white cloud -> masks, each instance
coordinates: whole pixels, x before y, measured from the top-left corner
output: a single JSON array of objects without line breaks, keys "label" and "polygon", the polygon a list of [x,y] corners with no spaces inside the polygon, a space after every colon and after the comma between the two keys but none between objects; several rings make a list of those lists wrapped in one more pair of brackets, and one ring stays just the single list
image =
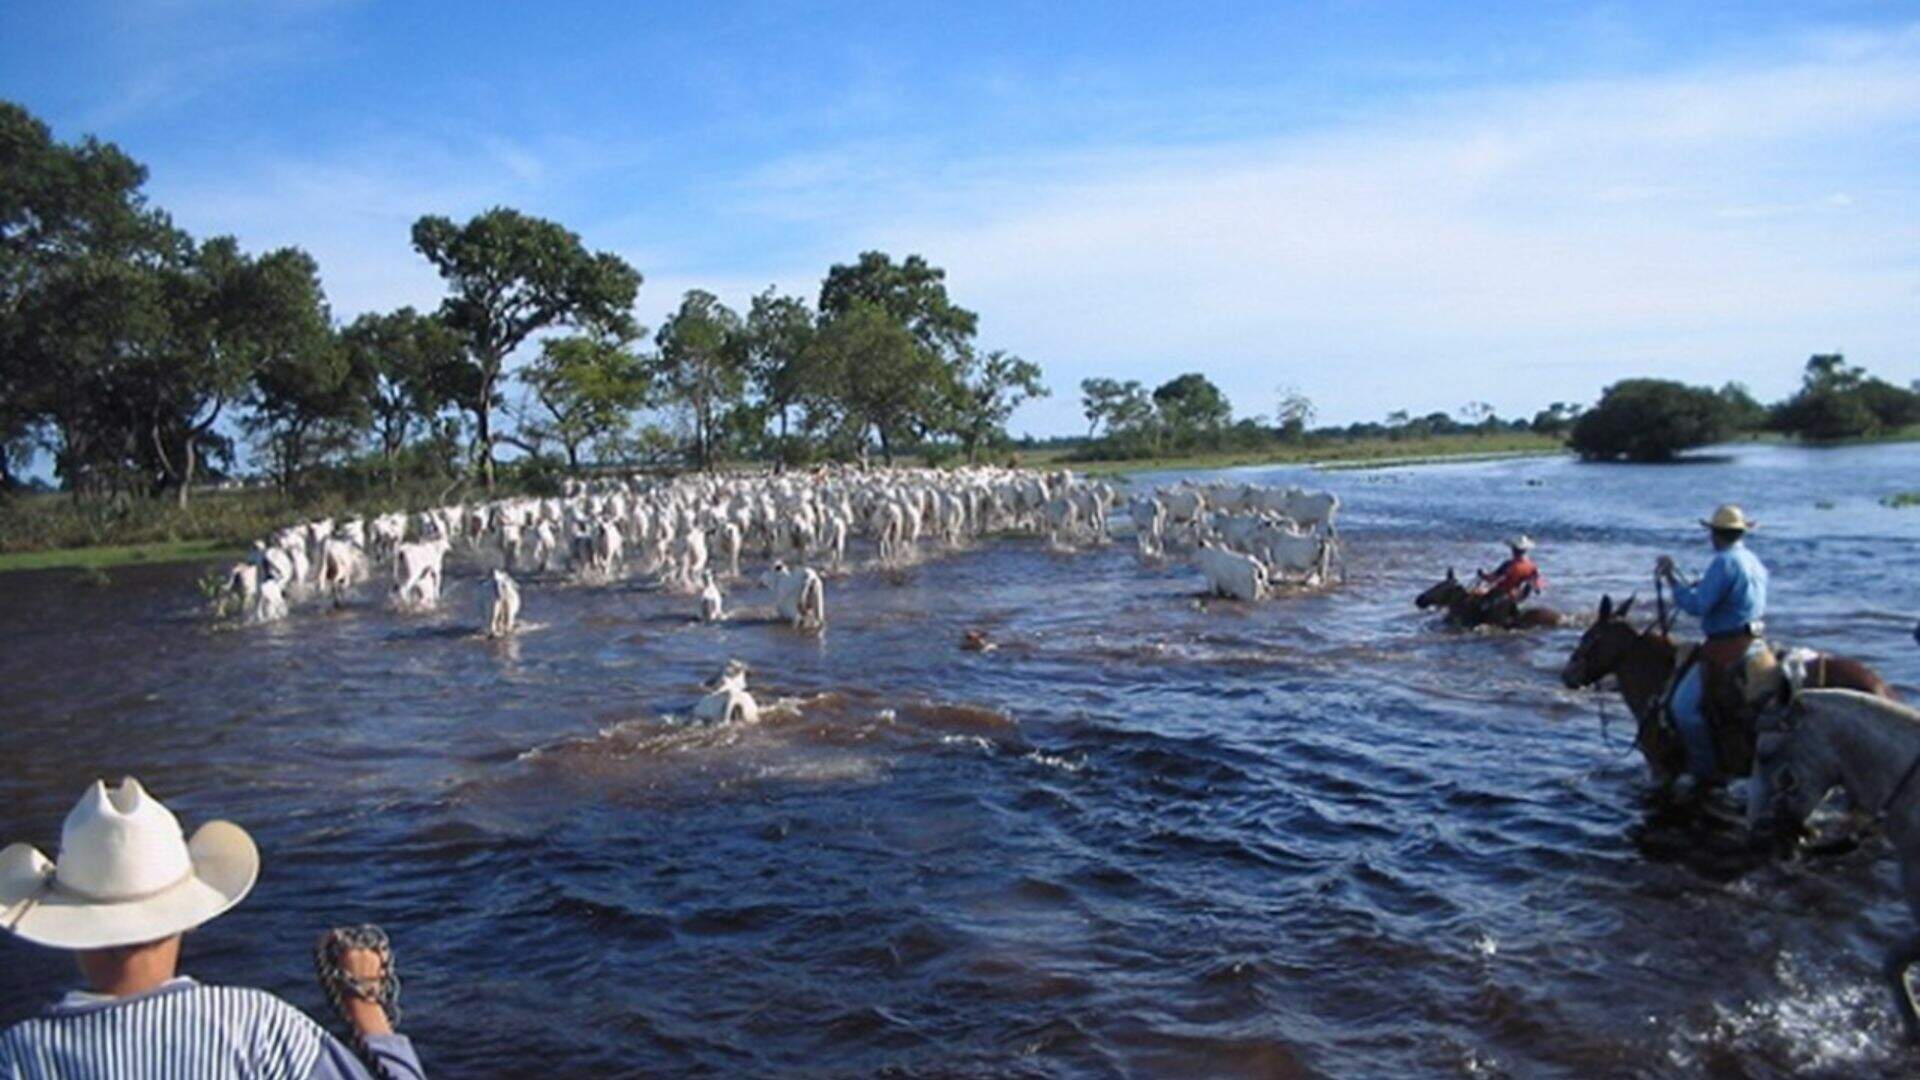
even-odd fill
[{"label": "white cloud", "polygon": [[1488,400],[1509,415],[1558,399],[1589,399],[1616,377],[1659,373],[1698,381],[1747,380],[1764,396],[1785,393],[1804,354],[1837,347],[1901,383],[1914,377],[1920,198],[1910,152],[1920,112],[1920,33],[1822,35],[1795,53],[1654,76],[1518,86],[1391,104],[1319,129],[1179,145],[1104,145],[953,152],[928,135],[821,144],[709,178],[687,163],[683,188],[619,199],[606,178],[635,155],[578,131],[528,135],[392,133],[293,159],[240,154],[221,175],[155,175],[155,197],[197,233],[236,231],[250,247],[297,243],[317,254],[338,314],[438,301],[441,285],[407,240],[413,218],[429,210],[458,216],[503,203],[566,221],[594,247],[616,249],[647,274],[640,317],[654,327],[688,287],[705,287],[738,305],[768,283],[811,297],[826,266],[868,248],[920,252],[947,268],[956,298],[982,313],[984,341],[1042,362],[1056,397],[1026,408],[1015,424],[1047,432],[1079,431],[1076,383],[1096,373],[1160,381],[1188,369],[1208,372],[1246,412],[1269,412],[1276,384],[1298,384],[1335,421]]},{"label": "white cloud", "polygon": [[[1912,343],[1920,275],[1908,255],[1920,224],[1911,160],[1895,151],[1920,119],[1920,38],[1905,32],[1780,63],[1457,95],[1329,130],[1194,149],[1135,148],[1011,160],[907,161],[863,148],[834,168],[816,151],[804,169],[769,166],[769,198],[838,207],[835,253],[868,246],[921,251],[948,268],[957,297],[983,313],[983,336],[1044,362],[1057,396],[1023,417],[1045,431],[1073,430],[1077,380],[1101,372],[1158,381],[1191,368],[1209,372],[1247,412],[1267,410],[1276,383],[1299,383],[1334,418],[1374,418],[1395,407],[1448,408],[1482,397],[1510,414],[1558,398],[1589,399],[1615,377],[1655,373],[1696,380],[1746,379],[1765,394],[1785,393],[1807,352],[1838,346],[1902,382],[1917,373]],[[826,190],[804,190],[809,172],[833,178]]]}]

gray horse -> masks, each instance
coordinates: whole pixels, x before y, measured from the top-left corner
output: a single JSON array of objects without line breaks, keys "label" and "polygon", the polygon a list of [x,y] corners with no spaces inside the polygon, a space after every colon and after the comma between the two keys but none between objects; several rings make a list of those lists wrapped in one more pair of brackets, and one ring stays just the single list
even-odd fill
[{"label": "gray horse", "polygon": [[[1769,812],[1797,828],[1834,787],[1842,787],[1860,808],[1883,817],[1887,836],[1899,854],[1900,879],[1912,914],[1920,922],[1920,755],[1920,711],[1873,695],[1847,690],[1805,690],[1796,695],[1781,729],[1762,733],[1757,746],[1756,778],[1770,795],[1750,806],[1750,826],[1758,826]],[[1913,936],[1887,953],[1883,970],[1895,990],[1896,1008],[1911,1041],[1920,1041],[1920,1022],[1906,978],[1907,969],[1920,959],[1920,936]]]}]

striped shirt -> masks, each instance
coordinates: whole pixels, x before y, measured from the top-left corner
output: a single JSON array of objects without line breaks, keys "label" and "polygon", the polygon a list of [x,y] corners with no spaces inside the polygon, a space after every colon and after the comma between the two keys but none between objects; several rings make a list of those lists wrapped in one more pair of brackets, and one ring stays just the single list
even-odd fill
[{"label": "striped shirt", "polygon": [[[357,1058],[309,1017],[272,995],[255,989],[203,985],[181,976],[145,993],[118,998],[75,993],[45,1012],[0,1033],[0,1080],[73,1080],[96,1077],[117,1080],[362,1080],[370,1075]],[[398,1035],[370,1038],[371,1047],[395,1077],[423,1076],[408,1040]]]}]

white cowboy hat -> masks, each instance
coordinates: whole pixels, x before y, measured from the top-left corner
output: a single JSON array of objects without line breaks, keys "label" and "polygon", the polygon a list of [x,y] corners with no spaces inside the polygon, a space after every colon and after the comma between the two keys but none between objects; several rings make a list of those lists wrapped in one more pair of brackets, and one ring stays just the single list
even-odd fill
[{"label": "white cowboy hat", "polygon": [[87,950],[157,941],[199,926],[231,908],[249,892],[259,875],[259,853],[252,839],[239,827],[223,820],[206,823],[187,841],[176,817],[129,777],[115,790],[96,780],[64,821],[57,864],[26,843],[15,843],[0,851],[0,928],[35,944],[70,950]]},{"label": "white cowboy hat", "polygon": [[1531,538],[1524,534],[1519,534],[1507,540],[1507,545],[1513,550],[1524,552],[1534,549],[1535,543]]},{"label": "white cowboy hat", "polygon": [[1757,528],[1758,522],[1747,517],[1739,506],[1732,504],[1724,504],[1717,508],[1710,519],[1702,519],[1701,524],[1710,529],[1746,532]]}]

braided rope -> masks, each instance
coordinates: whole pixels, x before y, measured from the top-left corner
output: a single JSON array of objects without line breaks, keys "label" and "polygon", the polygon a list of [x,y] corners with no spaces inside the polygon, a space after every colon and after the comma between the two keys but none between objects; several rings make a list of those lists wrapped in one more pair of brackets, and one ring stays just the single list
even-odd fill
[{"label": "braided rope", "polygon": [[[316,946],[314,953],[315,970],[322,989],[334,1011],[343,1021],[348,1019],[345,1003],[349,998],[380,1004],[396,1028],[400,1019],[399,999],[401,984],[388,935],[378,925],[365,925],[332,929]],[[359,978],[347,972],[341,959],[349,949],[364,949],[374,952],[381,962],[382,976],[371,979]],[[393,1080],[392,1076],[374,1055],[361,1032],[348,1021],[347,1025],[348,1043],[376,1077]]]}]

